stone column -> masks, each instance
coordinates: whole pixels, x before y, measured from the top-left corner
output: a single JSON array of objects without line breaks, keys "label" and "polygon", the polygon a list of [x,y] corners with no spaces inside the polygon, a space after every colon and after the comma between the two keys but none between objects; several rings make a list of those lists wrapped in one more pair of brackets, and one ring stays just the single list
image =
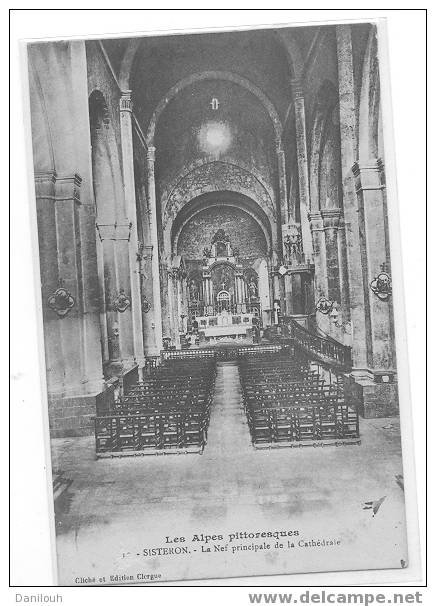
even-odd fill
[{"label": "stone column", "polygon": [[285,298],[285,311],[286,315],[292,315],[294,312],[293,298],[294,292],[293,294],[292,274],[288,273],[284,276]]},{"label": "stone column", "polygon": [[131,292],[129,254],[130,225],[126,219],[115,219],[114,223],[97,223],[97,231],[100,242],[98,245],[101,249],[100,267],[103,272],[100,276],[102,298],[105,308],[105,320],[107,329],[108,349],[110,363],[106,368],[106,373],[111,376],[118,376],[135,365],[133,347],[133,336],[131,314]]},{"label": "stone column", "polygon": [[235,295],[238,313],[241,311],[241,307],[244,302],[244,292],[243,275],[241,271],[236,271],[235,276]]},{"label": "stone column", "polygon": [[[41,286],[46,372],[48,393],[61,393],[65,390],[65,381],[63,367],[65,363],[62,347],[61,328],[61,323],[57,314],[48,304],[49,299],[59,287],[61,278],[57,261],[58,251],[56,220],[56,213],[55,190],[56,176],[55,172],[35,175],[36,206],[38,227],[39,261],[41,273]],[[76,297],[75,291],[72,295]]]},{"label": "stone column", "polygon": [[326,296],[332,301],[336,301],[339,305],[341,302],[341,293],[340,284],[339,261],[338,238],[338,231],[342,213],[340,209],[337,208],[333,209],[324,209],[320,211],[323,221],[324,228],[325,248],[327,271],[327,291]]},{"label": "stone column", "polygon": [[152,355],[158,355],[162,347],[162,315],[160,286],[159,253],[157,223],[156,198],[155,181],[155,173],[154,169],[155,163],[155,147],[149,146],[147,150],[147,189],[150,214],[150,231],[152,250],[152,257],[151,262],[153,289],[153,310],[155,329],[154,327],[155,337],[155,350]]},{"label": "stone column", "polygon": [[358,217],[359,207],[352,168],[357,158],[357,141],[358,127],[356,122],[357,110],[353,65],[353,55],[351,25],[336,25],[339,98],[342,178],[343,194],[343,206],[349,278],[349,292],[350,312],[353,335],[353,367],[364,372],[368,368],[370,355],[370,331],[367,326],[367,318],[365,314],[368,298],[368,285],[363,276],[362,265],[361,243],[359,235],[359,222]]},{"label": "stone column", "polygon": [[342,319],[344,323],[349,322],[350,318],[349,291],[349,276],[348,272],[347,249],[345,230],[345,224],[343,216],[342,212],[339,221],[337,239],[338,237],[338,254],[339,276],[340,283],[341,303]]},{"label": "stone column", "polygon": [[210,271],[207,269],[203,269],[202,280],[202,284],[204,296],[204,303],[207,313],[210,314],[212,313],[213,299],[213,288]]},{"label": "stone column", "polygon": [[273,292],[273,301],[276,300],[280,301],[282,314],[284,310],[284,294],[283,281],[281,276],[278,272],[273,270],[272,274]]},{"label": "stone column", "polygon": [[[89,299],[89,294],[84,292],[82,248],[82,240],[87,234],[81,232],[80,217],[81,213],[80,192],[81,179],[79,175],[57,177],[54,172],[35,175],[37,212],[39,239],[41,279],[48,390],[50,394],[77,396],[101,391],[103,387],[102,364],[98,318],[98,289],[94,291]],[[97,267],[94,266],[94,282]],[[95,235],[93,227],[94,244]],[[84,247],[88,244],[83,242]],[[90,317],[86,318],[88,312]]]},{"label": "stone column", "polygon": [[184,330],[184,323],[182,317],[184,312],[183,307],[183,299],[182,276],[182,272],[180,269],[177,273],[176,289],[177,293],[177,315],[178,313],[177,320],[178,332],[179,332]]},{"label": "stone column", "polygon": [[[278,188],[279,194],[281,223],[281,225],[287,224],[289,219],[288,214],[287,191],[286,178],[286,174],[285,155],[282,146],[281,140],[276,140],[277,167],[278,167]],[[283,246],[281,253],[284,254]]]},{"label": "stone column", "polygon": [[[372,161],[368,160],[363,163],[356,163],[352,168],[356,179],[356,189],[359,201],[360,231],[362,242],[361,250],[362,254],[361,262],[366,285],[370,284],[382,272],[390,273],[387,254],[386,229],[387,215],[385,211],[383,193],[384,185],[381,178],[382,165],[374,158]],[[391,324],[391,296],[386,300],[380,300],[376,294],[370,290],[368,300],[370,315],[370,326],[372,358],[372,370],[379,371],[385,370],[393,371],[393,358],[394,336]]]},{"label": "stone column", "polygon": [[304,98],[302,86],[300,80],[292,79],[292,88],[294,104],[296,136],[297,160],[298,169],[300,210],[303,251],[309,261],[312,259],[313,251],[312,239],[308,215],[310,207],[309,178],[306,129],[305,108]]},{"label": "stone column", "polygon": [[70,386],[86,380],[86,370],[83,355],[77,356],[78,350],[83,354],[84,349],[83,323],[77,321],[83,313],[81,292],[82,292],[79,218],[80,192],[81,177],[75,175],[56,179],[56,204],[55,208],[58,249],[58,267],[61,284],[69,291],[75,294],[76,304],[64,318],[61,324],[61,333],[65,366],[65,383]]},{"label": "stone column", "polygon": [[322,216],[320,212],[314,212],[310,214],[310,225],[312,234],[313,246],[313,258],[315,266],[315,276],[314,280],[315,284],[315,304],[321,296],[328,296],[327,263],[324,224]]},{"label": "stone column", "polygon": [[169,334],[164,336],[170,336],[173,345],[179,346],[178,321],[178,312],[177,289],[177,269],[175,268],[167,267],[168,293],[168,320]]},{"label": "stone column", "polygon": [[140,270],[138,259],[138,237],[136,209],[136,202],[133,157],[132,120],[132,112],[131,91],[123,91],[120,100],[120,122],[123,177],[126,211],[131,227],[130,237],[128,245],[131,291],[132,327],[133,333],[133,346],[134,358],[140,369],[145,365],[142,326]]},{"label": "stone column", "polygon": [[[154,355],[156,351],[155,344],[155,324],[152,311],[153,307],[152,263],[153,247],[150,245],[140,245],[139,258],[140,256],[141,290],[142,323],[143,331],[144,352],[146,356]],[[144,238],[148,241],[148,237]]]},{"label": "stone column", "polygon": [[82,279],[83,323],[84,337],[83,342],[84,350],[83,354],[86,373],[86,393],[100,393],[103,388],[103,371],[102,364],[104,355],[107,351],[107,332],[102,333],[102,325],[106,329],[106,323],[101,321],[104,315],[102,311],[105,298],[101,296],[98,265],[100,261],[97,249],[100,244],[96,232],[96,217],[94,200],[81,195],[81,204],[79,214],[81,247],[80,245]]}]

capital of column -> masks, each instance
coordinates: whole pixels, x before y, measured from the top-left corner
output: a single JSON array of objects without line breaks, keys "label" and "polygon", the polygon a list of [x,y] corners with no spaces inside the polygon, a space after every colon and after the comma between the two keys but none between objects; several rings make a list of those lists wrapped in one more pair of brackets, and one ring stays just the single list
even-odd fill
[{"label": "capital of column", "polygon": [[357,191],[366,190],[376,190],[384,188],[383,177],[383,162],[379,159],[368,159],[370,160],[355,162],[352,167],[352,171],[355,178]]},{"label": "capital of column", "polygon": [[47,198],[54,199],[55,191],[56,175],[56,171],[49,171],[45,172],[35,172],[34,177],[35,186],[36,198]]},{"label": "capital of column", "polygon": [[324,229],[324,225],[323,218],[320,211],[316,211],[308,214],[309,218],[311,231],[321,231]]},{"label": "capital of column", "polygon": [[148,161],[153,162],[155,161],[155,156],[156,148],[153,146],[151,145],[147,147],[147,152],[146,156]]},{"label": "capital of column", "polygon": [[338,208],[333,208],[331,209],[322,209],[320,212],[324,225],[324,229],[339,229],[343,215],[342,210]]},{"label": "capital of column", "polygon": [[121,91],[120,106],[120,111],[126,111],[131,112],[133,106],[131,96],[132,92],[131,90],[127,90],[125,91]]},{"label": "capital of column", "polygon": [[64,177],[57,176],[55,185],[56,199],[57,202],[69,201],[73,200],[77,203],[80,203],[80,187],[82,182],[82,178],[77,174],[69,176],[62,176]]}]

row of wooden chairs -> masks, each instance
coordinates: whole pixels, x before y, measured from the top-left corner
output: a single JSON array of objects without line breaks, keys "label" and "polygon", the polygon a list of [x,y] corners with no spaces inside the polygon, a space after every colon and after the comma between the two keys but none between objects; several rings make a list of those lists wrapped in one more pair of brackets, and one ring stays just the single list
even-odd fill
[{"label": "row of wooden chairs", "polygon": [[96,418],[96,446],[97,454],[110,453],[136,452],[148,450],[161,451],[172,449],[182,449],[195,448],[202,452],[207,440],[207,428],[208,420],[202,411],[190,411],[183,412],[139,413],[124,415],[108,415]]},{"label": "row of wooden chairs", "polygon": [[245,360],[240,363],[240,373],[243,396],[243,402],[253,445],[258,446],[273,446],[290,444],[297,442],[353,439],[359,437],[359,421],[357,412],[345,403],[343,380],[340,378],[333,382],[325,379],[317,369],[313,368],[308,359],[282,358],[283,359]]},{"label": "row of wooden chairs", "polygon": [[358,437],[358,415],[349,406],[339,405],[335,402],[321,401],[323,402],[306,402],[300,406],[291,406],[257,409],[247,408],[247,418],[254,444],[293,442],[312,440],[350,439]]},{"label": "row of wooden chairs", "polygon": [[202,452],[206,444],[216,367],[214,360],[169,360],[157,368],[142,382],[135,384],[107,415],[96,417],[95,422],[96,451],[98,456],[114,456],[122,454],[180,452]]}]

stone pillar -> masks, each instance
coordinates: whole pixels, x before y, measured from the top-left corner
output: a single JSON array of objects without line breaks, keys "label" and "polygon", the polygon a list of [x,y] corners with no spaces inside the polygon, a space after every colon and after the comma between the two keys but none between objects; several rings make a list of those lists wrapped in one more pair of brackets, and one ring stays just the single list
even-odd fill
[{"label": "stone pillar", "polygon": [[341,302],[340,277],[339,268],[338,230],[342,213],[340,209],[324,209],[320,211],[323,220],[325,244],[325,251],[327,270],[327,289],[326,296],[332,301],[336,301],[339,305]]},{"label": "stone pillar", "polygon": [[315,291],[315,303],[323,296],[328,297],[327,264],[325,240],[324,224],[322,216],[320,212],[315,212],[310,214],[310,225],[312,234],[313,246],[313,259],[315,266],[315,277],[314,281]]},{"label": "stone pillar", "polygon": [[154,355],[156,351],[155,342],[155,332],[152,312],[153,306],[153,284],[151,279],[153,247],[150,245],[143,245],[142,242],[139,246],[139,252],[140,266],[139,270],[141,275],[141,296],[142,318],[144,352],[146,356]]},{"label": "stone pillar", "polygon": [[155,329],[154,327],[155,337],[155,350],[152,355],[158,355],[162,347],[162,315],[160,286],[159,253],[157,223],[156,199],[155,178],[155,147],[149,146],[147,150],[147,182],[148,204],[150,211],[150,231],[152,250],[151,268],[153,287],[153,310]]},{"label": "stone pillar", "polygon": [[244,282],[243,275],[241,271],[236,271],[235,276],[235,296],[237,307],[238,312],[241,312],[241,307],[244,302]]},{"label": "stone pillar", "polygon": [[312,259],[313,252],[312,239],[308,215],[310,207],[309,179],[306,128],[304,95],[300,80],[292,79],[292,88],[294,104],[296,136],[297,160],[298,169],[300,210],[303,251],[309,261]]},{"label": "stone pillar", "polygon": [[350,321],[349,287],[348,261],[347,260],[347,247],[345,231],[345,224],[343,216],[343,212],[341,215],[338,227],[338,254],[339,276],[340,284],[341,302],[342,320],[344,323]]},{"label": "stone pillar", "polygon": [[[386,231],[387,214],[385,213],[383,192],[384,186],[381,177],[382,165],[374,159],[363,163],[356,163],[352,168],[356,179],[356,189],[359,201],[360,231],[362,242],[361,250],[362,254],[361,262],[364,274],[365,286],[369,285],[382,271],[390,275],[387,252]],[[370,290],[369,297],[370,322],[372,359],[372,370],[379,372],[394,372],[393,350],[394,346],[394,336],[391,324],[391,297],[381,301],[376,294]]]},{"label": "stone pillar", "polygon": [[286,315],[291,315],[294,313],[293,296],[294,295],[292,285],[293,287],[292,280],[292,274],[288,273],[284,276],[285,298],[285,311]]},{"label": "stone pillar", "polygon": [[[62,393],[65,389],[65,381],[63,369],[65,362],[62,346],[61,323],[57,314],[48,304],[49,299],[59,287],[61,278],[57,261],[58,251],[56,220],[56,210],[55,193],[56,173],[35,174],[36,206],[38,227],[39,259],[41,278],[42,310],[43,314],[45,356],[48,393]],[[72,296],[76,298],[76,291]]]},{"label": "stone pillar", "polygon": [[132,323],[131,316],[131,290],[129,252],[130,225],[125,218],[119,221],[115,218],[115,223],[97,223],[97,230],[103,258],[99,261],[104,273],[100,275],[101,285],[101,291],[104,292],[105,317],[107,328],[109,363],[106,367],[106,373],[110,376],[119,376],[136,364],[134,360]]},{"label": "stone pillar", "polygon": [[[182,276],[182,272],[180,269],[177,273],[176,291],[177,293],[177,319],[178,333],[183,332],[184,330],[184,321],[182,317],[184,315],[183,302],[183,295]],[[180,343],[180,338],[178,338],[178,339]]]},{"label": "stone pillar", "polygon": [[[81,178],[77,175],[59,177],[53,172],[35,174],[35,181],[41,277],[42,305],[50,429],[53,437],[91,434],[93,425],[92,419],[105,390],[102,368],[99,322],[99,303],[96,258],[83,259],[82,251],[95,246],[95,216],[90,205],[81,206],[80,195]],[[88,284],[92,268],[94,288],[85,293],[84,285]],[[92,230],[80,229],[92,221]]]},{"label": "stone pillar", "polygon": [[180,342],[179,340],[178,323],[178,312],[177,289],[177,269],[169,267],[167,269],[168,293],[168,320],[169,334],[164,335],[170,337],[173,345],[179,346]]},{"label": "stone pillar", "polygon": [[[285,154],[282,148],[282,144],[281,140],[277,140],[276,143],[277,165],[278,169],[278,186],[280,206],[281,224],[287,224],[289,220],[288,213],[287,193],[286,176]],[[284,254],[284,250],[282,250],[282,254]]]},{"label": "stone pillar", "polygon": [[[69,292],[74,293],[76,304],[67,315],[62,318],[61,329],[61,334],[65,367],[65,381],[67,386],[75,385],[86,380],[86,371],[83,354],[84,350],[83,329],[82,322],[76,322],[83,313],[81,291],[82,293],[79,216],[80,192],[81,177],[75,175],[56,179],[56,199],[55,208],[58,249],[57,262],[61,283]],[[79,351],[81,355],[77,355]]]},{"label": "stone pillar", "polygon": [[272,274],[273,296],[273,301],[277,300],[280,301],[282,313],[283,313],[284,301],[283,282],[279,273],[273,270]]},{"label": "stone pillar", "polygon": [[211,313],[211,306],[213,305],[213,293],[211,277],[211,273],[206,269],[204,268],[202,278],[202,284],[204,296],[204,303],[206,307],[210,309],[207,309],[208,313]]},{"label": "stone pillar", "polygon": [[123,91],[120,100],[120,122],[123,177],[126,211],[131,227],[130,238],[128,244],[131,296],[133,343],[134,358],[140,369],[145,366],[142,324],[141,295],[140,272],[138,257],[138,237],[136,209],[136,202],[133,157],[132,115],[131,91]]},{"label": "stone pillar", "polygon": [[103,324],[106,330],[106,322],[101,322],[104,300],[100,293],[99,271],[98,267],[99,259],[97,248],[100,244],[96,234],[96,217],[94,200],[81,195],[81,204],[79,213],[80,231],[80,248],[82,281],[83,329],[84,333],[83,344],[84,350],[83,354],[86,373],[86,393],[98,393],[102,391],[103,371],[102,365],[103,357],[103,346],[107,351],[107,333],[103,334],[101,328]]},{"label": "stone pillar", "polygon": [[343,200],[349,283],[350,314],[352,326],[353,373],[347,380],[345,386],[347,399],[366,417],[383,417],[398,413],[398,396],[396,380],[389,370],[394,361],[392,324],[389,323],[389,301],[379,301],[370,288],[370,284],[381,273],[381,267],[388,258],[386,254],[386,226],[380,168],[374,159],[358,158],[358,127],[356,119],[358,111],[355,95],[356,86],[354,81],[351,25],[336,25],[338,69]]},{"label": "stone pillar", "polygon": [[364,372],[368,368],[370,355],[370,341],[368,337],[366,309],[368,300],[368,286],[363,276],[361,246],[358,217],[359,207],[352,168],[357,158],[357,141],[358,127],[356,122],[357,110],[353,65],[353,55],[351,25],[336,25],[339,98],[343,200],[343,206],[349,278],[349,301],[353,335],[353,367]]}]

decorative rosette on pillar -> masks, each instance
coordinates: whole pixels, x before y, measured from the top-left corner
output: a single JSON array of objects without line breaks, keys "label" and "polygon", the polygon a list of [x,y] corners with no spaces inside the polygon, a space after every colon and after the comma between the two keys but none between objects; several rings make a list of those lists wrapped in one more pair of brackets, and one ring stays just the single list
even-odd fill
[{"label": "decorative rosette on pillar", "polygon": [[113,309],[117,311],[122,313],[126,311],[131,305],[131,303],[130,299],[125,293],[123,289],[122,290],[121,288],[119,293],[116,297],[113,302]]},{"label": "decorative rosette on pillar", "polygon": [[65,317],[75,304],[75,300],[69,291],[62,286],[60,286],[48,299],[48,306],[61,318]]},{"label": "decorative rosette on pillar", "polygon": [[333,302],[328,299],[324,296],[321,296],[316,305],[316,310],[325,315],[329,314],[333,307]]},{"label": "decorative rosette on pillar", "polygon": [[382,301],[388,301],[392,294],[392,289],[391,278],[389,274],[384,271],[382,271],[378,276],[371,281],[370,287],[374,294]]}]

